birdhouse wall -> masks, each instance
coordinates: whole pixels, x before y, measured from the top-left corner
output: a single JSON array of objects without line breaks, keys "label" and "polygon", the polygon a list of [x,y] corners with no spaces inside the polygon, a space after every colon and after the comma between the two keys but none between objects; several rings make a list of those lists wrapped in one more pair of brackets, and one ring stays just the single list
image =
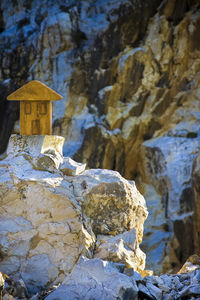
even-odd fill
[{"label": "birdhouse wall", "polygon": [[49,101],[32,101],[28,100],[30,101],[20,101],[20,134],[23,135],[51,135],[52,133],[52,103]]}]

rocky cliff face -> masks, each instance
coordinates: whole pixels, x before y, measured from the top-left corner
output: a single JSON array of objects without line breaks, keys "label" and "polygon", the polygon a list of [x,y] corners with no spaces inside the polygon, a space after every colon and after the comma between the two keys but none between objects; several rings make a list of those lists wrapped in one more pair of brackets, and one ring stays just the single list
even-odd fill
[{"label": "rocky cliff face", "polygon": [[114,169],[127,178],[136,180],[137,186],[145,196],[150,214],[146,226],[144,249],[148,252],[147,264],[157,272],[174,270],[191,254],[199,249],[199,165],[198,153],[200,145],[199,134],[200,117],[199,113],[200,49],[200,40],[198,32],[200,20],[199,0],[177,1],[169,0],[159,1],[113,0],[107,1],[99,0],[92,3],[88,1],[28,1],[9,4],[3,0],[1,4],[1,50],[0,54],[1,66],[0,76],[2,93],[0,127],[1,153],[5,150],[6,144],[14,123],[18,116],[18,105],[11,103],[7,104],[5,100],[6,95],[28,80],[39,79],[63,95],[65,101],[54,105],[54,120],[53,127],[54,133],[65,137],[64,154],[74,157],[78,161],[87,162],[89,167]]}]

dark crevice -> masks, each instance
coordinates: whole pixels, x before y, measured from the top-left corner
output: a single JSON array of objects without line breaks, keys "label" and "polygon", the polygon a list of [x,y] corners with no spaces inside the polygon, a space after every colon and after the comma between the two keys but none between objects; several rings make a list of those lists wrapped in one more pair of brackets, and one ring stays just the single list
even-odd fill
[{"label": "dark crevice", "polygon": [[5,24],[3,16],[3,10],[1,9],[1,5],[0,7],[0,35],[5,29]]}]

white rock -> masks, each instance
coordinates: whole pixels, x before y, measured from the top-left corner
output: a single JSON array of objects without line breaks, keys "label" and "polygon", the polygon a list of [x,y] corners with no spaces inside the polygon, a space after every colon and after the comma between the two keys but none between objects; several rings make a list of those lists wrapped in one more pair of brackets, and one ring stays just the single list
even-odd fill
[{"label": "white rock", "polygon": [[[145,141],[141,149],[142,167],[149,184],[146,188],[145,198],[149,200],[148,210],[151,211],[150,217],[147,221],[147,229],[145,233],[144,246],[144,251],[148,252],[147,267],[152,267],[157,274],[173,268],[173,262],[175,266],[180,263],[177,255],[178,249],[182,249],[185,243],[189,243],[191,239],[190,234],[185,234],[184,223],[187,228],[191,222],[191,217],[194,221],[194,214],[192,205],[194,198],[191,179],[192,175],[193,163],[196,156],[200,149],[199,138],[191,138],[172,136],[163,136]],[[181,239],[184,233],[185,240]],[[182,227],[183,232],[179,232]],[[187,201],[189,196],[190,202]]]},{"label": "white rock", "polygon": [[51,263],[47,254],[41,254],[39,255],[33,256],[26,261],[22,264],[20,273],[25,283],[26,282],[27,289],[32,293],[36,293],[45,287],[49,281],[50,282],[58,276],[58,271],[56,267]]},{"label": "white rock", "polygon": [[51,300],[55,299],[62,300],[64,299],[69,300],[73,299],[86,300],[93,299],[98,300],[107,299],[112,300],[121,299],[135,299],[138,290],[136,284],[127,276],[121,273],[116,269],[112,263],[98,259],[93,259],[89,260],[82,257],[79,262],[75,267],[70,275],[64,280],[63,284],[48,296],[47,295],[46,300]]},{"label": "white rock", "polygon": [[[124,252],[127,246],[132,256],[136,249],[136,257],[139,250],[138,245],[142,238],[143,224],[147,214],[144,198],[137,190],[134,184],[127,181],[117,172],[106,170],[91,170],[85,171],[75,177],[64,175],[55,164],[53,172],[49,169],[53,166],[43,161],[42,167],[38,167],[41,157],[48,156],[61,156],[63,139],[58,137],[53,138],[39,137],[28,137],[12,136],[9,144],[7,157],[0,162],[0,243],[1,255],[0,268],[3,272],[16,278],[22,277],[31,295],[54,284],[61,283],[74,266],[81,254],[92,258],[96,240],[95,231],[101,234],[109,232],[110,236],[121,233],[124,240]],[[123,237],[123,232],[131,229],[131,233],[126,232]],[[134,266],[137,268],[137,257]],[[117,242],[114,237],[112,243]],[[146,261],[144,257],[142,264]]]},{"label": "white rock", "polygon": [[107,236],[97,236],[96,248],[95,253],[95,257],[100,258],[111,261],[117,262],[121,262],[125,264],[127,268],[132,268],[137,271],[144,270],[145,265],[145,261],[146,255],[140,250],[139,245],[137,239],[136,231],[134,228],[129,232],[125,232],[122,234],[117,235],[113,237]]},{"label": "white rock", "polygon": [[52,172],[55,172],[63,161],[62,150],[64,142],[64,137],[45,135],[47,136],[30,136],[12,135],[10,138],[7,150],[8,158],[15,157],[23,153],[23,157],[32,164],[32,167],[37,170],[44,170]]},{"label": "white rock", "polygon": [[148,283],[147,281],[146,286],[148,289],[151,295],[156,299],[162,299],[162,290],[157,287],[149,282]]},{"label": "white rock", "polygon": [[71,176],[75,176],[81,174],[84,170],[85,172],[86,164],[78,163],[73,160],[69,157],[64,157],[63,162],[60,166],[60,170],[66,175]]},{"label": "white rock", "polygon": [[21,153],[19,152],[25,152],[29,154],[34,157],[38,157],[41,153],[49,152],[49,150],[51,150],[55,152],[57,152],[62,156],[64,140],[64,138],[60,136],[46,135],[37,135],[27,136],[15,135],[11,135],[8,146],[7,150],[7,154],[13,156],[14,156]]}]

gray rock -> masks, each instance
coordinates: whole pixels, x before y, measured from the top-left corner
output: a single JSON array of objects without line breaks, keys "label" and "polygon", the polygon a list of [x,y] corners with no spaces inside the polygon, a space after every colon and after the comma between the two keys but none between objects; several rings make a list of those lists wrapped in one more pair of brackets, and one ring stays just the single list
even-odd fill
[{"label": "gray rock", "polygon": [[33,256],[30,258],[25,262],[24,263],[21,268],[21,275],[26,284],[28,290],[32,295],[38,292],[46,286],[49,281],[51,281],[57,277],[58,273],[57,269],[56,268],[51,262],[47,254],[40,254],[42,255]]},{"label": "gray rock", "polygon": [[38,293],[34,295],[29,299],[32,300],[39,300],[40,297]]},{"label": "gray rock", "polygon": [[35,160],[36,169],[39,170],[45,171],[56,172],[59,168],[59,167],[63,160],[62,156],[59,153],[52,150],[50,151],[43,153],[45,154],[40,154]]},{"label": "gray rock", "polygon": [[175,294],[173,293],[169,293],[165,294],[165,292],[162,297],[162,300],[174,300],[175,298]]},{"label": "gray rock", "polygon": [[136,272],[134,272],[132,276],[132,278],[136,281],[138,281],[142,280],[142,275],[141,277],[140,273]]},{"label": "gray rock", "polygon": [[[168,286],[170,285],[165,284],[161,277],[157,276],[146,276],[144,279],[145,283],[146,281],[146,287],[147,285],[148,289],[152,289],[150,288],[153,284],[153,287],[155,287],[155,294],[156,292],[157,286],[161,291],[165,292],[169,292],[170,287]],[[158,292],[159,294],[159,291]]]},{"label": "gray rock", "polygon": [[180,282],[180,277],[178,276],[173,276],[172,279],[172,284],[176,290],[180,290],[184,287],[183,283]]},{"label": "gray rock", "polygon": [[42,153],[48,153],[58,152],[62,157],[63,150],[64,138],[60,136],[46,135],[42,135],[24,136],[12,134],[10,138],[7,150],[7,154],[10,156],[14,156],[20,153],[27,153],[33,157],[37,157]]},{"label": "gray rock", "polygon": [[53,299],[62,300],[76,300],[87,300],[91,299],[98,300],[107,299],[112,300],[121,299],[131,300],[136,299],[138,288],[129,277],[121,273],[109,262],[98,259],[93,259],[89,260],[83,257],[82,257],[79,262],[75,267],[72,272],[66,279],[62,285],[45,298],[47,300],[55,300]]},{"label": "gray rock", "polygon": [[32,166],[35,170],[39,170],[53,172],[57,171],[60,165],[63,161],[62,151],[62,147],[64,142],[64,138],[57,136],[28,136],[12,135],[9,141],[7,152],[8,156],[8,159],[14,158],[16,155],[20,155],[24,157]]},{"label": "gray rock", "polygon": [[[169,137],[165,136],[148,140],[143,143],[142,150],[142,164],[145,171],[145,178],[148,178],[148,183],[145,187],[146,191],[143,196],[148,200],[150,215],[146,223],[146,228],[144,234],[144,251],[148,253],[147,268],[152,268],[157,274],[165,272],[168,270],[173,270],[173,265],[179,265],[180,263],[176,249],[187,249],[187,245],[191,244],[191,232],[195,240],[195,235],[191,226],[191,220],[195,219],[191,202],[194,203],[194,193],[191,179],[194,159],[200,148],[199,138],[191,139],[180,137]],[[187,250],[188,252],[183,251],[183,259],[187,259],[191,250]],[[186,201],[190,197],[190,202]]]},{"label": "gray rock", "polygon": [[[95,1],[91,7],[89,1],[24,1],[17,1],[16,5],[7,5],[7,0],[2,0],[1,11],[2,28],[1,43],[1,61],[0,76],[6,87],[11,90],[16,83],[16,78],[27,80],[33,77],[51,85],[64,96],[64,100],[54,105],[54,131],[67,137],[64,151],[84,158],[97,167],[116,168],[130,177],[137,173],[141,176],[140,145],[144,139],[148,140],[153,136],[160,136],[168,133],[172,142],[176,138],[180,140],[177,149],[181,148],[181,139],[194,140],[199,130],[199,106],[198,67],[198,62],[196,58],[199,15],[198,7],[193,7],[194,1],[184,1],[185,5],[178,1],[164,1],[157,15],[157,7],[161,4],[160,0],[132,1],[124,0],[112,1]],[[8,136],[17,114],[13,107],[0,101],[1,120]],[[162,254],[170,248],[165,247],[166,231],[160,229],[158,233],[163,236],[151,257],[159,257],[153,265],[162,267]],[[166,214],[173,210],[172,198],[175,202],[184,198],[165,192],[160,204],[166,207]],[[184,160],[192,161],[197,147],[189,154],[183,147],[174,161],[179,157],[186,169],[182,168],[181,178],[189,166]],[[173,185],[174,179],[180,178],[173,172],[166,174],[167,181]],[[188,66],[188,45],[191,45],[190,69]],[[1,133],[0,144],[5,143],[5,133]],[[117,74],[117,84],[113,84],[115,80],[109,74]],[[153,186],[160,187],[160,175]],[[137,40],[141,47],[137,48],[128,45],[134,45]],[[185,243],[187,250],[192,249],[193,245]],[[178,193],[186,184],[182,180],[181,188],[178,187]],[[152,233],[158,231],[152,222]],[[80,57],[84,57],[84,64],[79,62]],[[109,64],[110,56],[116,63]],[[164,204],[168,194],[169,205]],[[173,149],[171,159],[177,155]],[[150,248],[156,244],[151,239]],[[140,23],[141,15],[147,16]],[[170,43],[173,34],[175,43]],[[145,175],[142,177],[148,179],[153,177]],[[191,14],[184,13],[191,8]],[[133,32],[128,31],[123,28],[131,28]],[[92,105],[90,99],[97,99]],[[164,216],[165,209],[160,205]],[[182,232],[178,238],[180,244]],[[108,138],[103,138],[104,131]],[[100,116],[99,111],[106,113]],[[175,259],[172,253],[170,260]],[[100,18],[101,22],[94,22]],[[188,206],[183,204],[185,210]],[[112,39],[107,38],[111,34]],[[23,43],[23,51],[20,50]],[[110,128],[110,132],[104,128]]]},{"label": "gray rock", "polygon": [[[127,180],[125,181],[119,173],[115,171],[96,169],[86,170],[86,171],[72,180],[75,195],[80,198],[84,196],[84,204],[86,216],[92,220],[92,228],[95,234],[109,235],[113,236],[114,235],[123,233],[125,228],[129,231],[134,228],[136,229],[138,243],[141,243],[143,235],[143,225],[148,213],[146,209],[146,204],[144,199],[137,189],[134,183],[130,184]],[[137,214],[137,218],[135,218],[134,214]],[[126,215],[128,211],[130,214]]]},{"label": "gray rock", "polygon": [[86,164],[76,162],[69,157],[64,157],[63,162],[60,166],[60,170],[66,175],[71,176],[75,176],[80,174],[85,171],[86,165]]},{"label": "gray rock", "polygon": [[121,262],[125,264],[127,268],[132,269],[139,272],[139,271],[144,270],[145,266],[145,261],[146,255],[142,252],[138,246],[139,244],[137,238],[137,234],[135,228],[122,234],[117,235],[113,236],[99,235],[97,237],[96,245],[94,255],[94,257],[98,258],[107,259],[117,262]]},{"label": "gray rock", "polygon": [[178,295],[177,300],[178,298],[179,297],[187,297],[185,296],[189,297],[196,296],[194,297],[199,296],[200,296],[200,284],[194,284],[196,285],[191,285],[185,288],[180,292],[179,291]]},{"label": "gray rock", "polygon": [[11,294],[14,298],[15,297],[18,299],[25,299],[29,298],[29,295],[27,289],[23,280],[22,279],[16,280],[12,280],[9,276],[6,280],[5,285],[5,293],[9,294],[8,299],[10,299],[9,296],[11,297]]},{"label": "gray rock", "polygon": [[162,290],[157,287],[153,284],[152,285],[149,281],[148,283],[147,281],[146,286],[152,296],[156,298],[154,299],[161,299],[162,297]]},{"label": "gray rock", "polygon": [[[157,276],[153,276],[152,278],[154,279],[154,285],[156,285],[164,292],[169,292],[169,288],[170,290],[169,286],[167,286],[161,278],[162,277]],[[150,280],[152,279],[150,278],[152,277],[148,277],[149,279]],[[147,278],[147,277],[145,278],[146,280]]]},{"label": "gray rock", "polygon": [[200,269],[197,269],[199,270],[196,270],[193,272],[193,276],[191,276],[191,281],[193,284],[200,283]]},{"label": "gray rock", "polygon": [[145,285],[144,283],[139,283],[138,286],[138,291],[139,289],[138,294],[140,297],[140,299],[151,299],[155,300],[155,297],[151,295],[149,290],[148,289]]}]

